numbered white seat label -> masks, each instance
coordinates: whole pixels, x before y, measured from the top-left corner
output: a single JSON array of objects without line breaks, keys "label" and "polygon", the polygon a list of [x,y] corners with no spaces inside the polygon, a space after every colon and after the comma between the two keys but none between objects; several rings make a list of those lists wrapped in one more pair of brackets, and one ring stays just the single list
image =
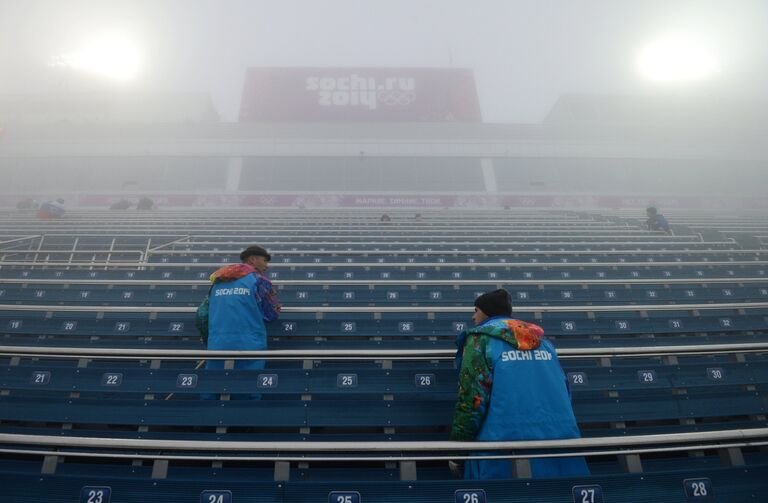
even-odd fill
[{"label": "numbered white seat label", "polygon": [[686,498],[688,500],[702,500],[714,498],[713,494],[711,482],[709,478],[697,478],[695,479],[685,479],[683,482]]},{"label": "numbered white seat label", "polygon": [[130,322],[119,321],[115,323],[114,327],[114,331],[119,332],[125,332],[129,331],[130,327]]},{"label": "numbered white seat label", "polygon": [[430,299],[433,300],[441,300],[442,298],[442,292],[440,291],[431,291],[430,294]]},{"label": "numbered white seat label", "polygon": [[567,331],[573,331],[577,328],[575,322],[571,321],[563,321],[562,323],[561,321],[561,326],[562,330]]},{"label": "numbered white seat label", "polygon": [[598,485],[582,485],[572,487],[572,495],[574,503],[603,503],[602,487]]},{"label": "numbered white seat label", "polygon": [[683,324],[681,320],[677,319],[673,319],[668,322],[669,327],[675,329],[684,327],[683,326]]},{"label": "numbered white seat label", "polygon": [[733,327],[732,319],[728,318],[720,318],[719,321],[720,326],[724,328],[729,328]]},{"label": "numbered white seat label", "polygon": [[105,373],[102,375],[101,384],[103,386],[116,387],[122,384],[123,377],[123,373]]},{"label": "numbered white seat label", "polygon": [[337,374],[336,384],[338,388],[352,388],[357,387],[358,383],[358,378],[357,374]]},{"label": "numbered white seat label", "polygon": [[281,326],[283,332],[291,333],[295,332],[297,328],[297,324],[294,322],[283,322]]},{"label": "numbered white seat label", "polygon": [[570,385],[577,386],[587,386],[589,383],[587,374],[584,372],[568,372],[567,375],[567,379]]},{"label": "numbered white seat label", "polygon": [[486,503],[486,492],[482,489],[476,489],[464,490],[460,489],[455,491],[455,503]]},{"label": "numbered white seat label", "polygon": [[342,332],[349,333],[357,332],[356,331],[356,322],[342,322],[340,326]]},{"label": "numbered white seat label", "polygon": [[361,497],[359,492],[353,491],[333,491],[329,493],[328,499],[328,503],[361,503]]},{"label": "numbered white seat label", "polygon": [[642,383],[648,383],[648,384],[656,382],[657,378],[656,372],[653,370],[641,370],[637,372],[638,380]]},{"label": "numbered white seat label", "polygon": [[395,291],[388,291],[387,293],[386,291],[386,296],[387,300],[398,300],[399,298],[399,292]]},{"label": "numbered white seat label", "polygon": [[31,384],[38,385],[46,385],[50,383],[51,375],[51,371],[34,371],[30,380]]},{"label": "numbered white seat label", "polygon": [[413,332],[415,327],[413,322],[408,321],[406,322],[399,322],[398,325],[398,331],[402,333],[409,333]]},{"label": "numbered white seat label", "polygon": [[625,320],[619,320],[615,321],[615,326],[617,330],[627,330],[631,327],[630,326],[629,322]]},{"label": "numbered white seat label", "polygon": [[171,332],[182,332],[184,329],[185,324],[182,322],[171,322],[168,327],[168,331]]},{"label": "numbered white seat label", "polygon": [[178,374],[176,384],[176,388],[196,388],[198,381],[198,374]]},{"label": "numbered white seat label", "polygon": [[296,299],[302,300],[306,300],[309,299],[309,293],[306,291],[297,291],[296,294]]},{"label": "numbered white seat label", "polygon": [[75,321],[66,321],[62,323],[61,328],[64,331],[71,331],[75,330],[77,326],[77,322]]},{"label": "numbered white seat label", "polygon": [[270,389],[277,388],[279,383],[279,379],[278,374],[259,374],[257,381],[257,387],[260,388]]},{"label": "numbered white seat label", "polygon": [[111,499],[111,487],[90,486],[86,486],[81,489],[80,498],[80,503],[110,503]]},{"label": "numbered white seat label", "polygon": [[725,378],[725,372],[723,368],[706,368],[707,377],[711,380],[716,381],[723,381]]},{"label": "numbered white seat label", "polygon": [[465,330],[467,325],[465,322],[453,322],[452,324],[454,333],[455,332],[461,332]]},{"label": "numbered white seat label", "polygon": [[23,325],[23,320],[9,320],[7,326],[10,329],[18,329],[22,327]]},{"label": "numbered white seat label", "polygon": [[435,374],[416,374],[414,380],[416,387],[430,387],[434,385],[436,381]]},{"label": "numbered white seat label", "polygon": [[232,495],[231,491],[227,490],[204,490],[200,495],[200,503],[233,503]]}]

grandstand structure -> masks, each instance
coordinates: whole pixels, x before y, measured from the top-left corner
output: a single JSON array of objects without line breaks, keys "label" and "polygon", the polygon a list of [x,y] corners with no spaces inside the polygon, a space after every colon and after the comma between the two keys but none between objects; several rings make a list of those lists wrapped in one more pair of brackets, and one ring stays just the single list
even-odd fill
[{"label": "grandstand structure", "polygon": [[[2,214],[0,262],[0,427],[3,494],[8,501],[81,501],[100,495],[115,501],[335,501],[460,501],[463,497],[499,501],[760,501],[768,470],[766,323],[768,316],[767,251],[726,236],[732,222],[681,216],[674,235],[649,232],[634,220],[595,212],[475,210],[426,211],[415,221],[412,211],[390,211],[391,223],[380,222],[381,210],[261,210],[114,212],[72,211],[62,221],[44,222],[12,211]],[[451,479],[446,460],[478,455],[476,445],[446,442],[455,398],[454,338],[468,324],[474,295],[498,286],[513,291],[515,316],[541,324],[558,349],[571,389],[583,440],[487,444],[483,453],[515,458],[515,471],[507,481],[463,481]],[[264,352],[205,352],[193,324],[193,311],[207,291],[207,275],[254,241],[267,246],[274,256],[269,272],[285,305],[281,318],[269,327],[270,349]],[[582,479],[531,480],[527,474],[532,456],[585,453],[593,476]],[[267,368],[257,373],[233,369],[234,359],[265,358]],[[738,232],[765,233],[764,219],[741,217]],[[205,370],[198,362],[215,357],[226,361],[225,370]],[[257,390],[261,400],[241,400]]]},{"label": "grandstand structure", "polygon": [[[399,108],[424,95],[455,98],[434,75],[453,75],[463,91],[448,108],[385,110],[386,99],[341,121],[345,113],[311,102],[303,85],[259,69],[247,77],[272,83],[245,89],[240,123],[221,123],[207,96],[161,97],[62,95],[26,98],[35,106],[19,108],[17,99],[0,99],[0,167],[9,183],[0,194],[0,501],[104,503],[158,501],[219,503],[322,501],[341,503],[416,501],[428,503],[764,501],[768,474],[768,249],[763,167],[768,160],[761,131],[765,109],[744,104],[702,105],[625,97],[563,96],[539,125],[482,123],[474,84],[465,71],[393,71],[336,69],[327,89],[369,72],[374,82],[399,82],[401,92],[384,96]],[[462,444],[447,441],[456,394],[455,339],[469,325],[474,297],[501,286],[513,293],[515,317],[540,324],[559,351],[583,439]],[[274,258],[268,271],[285,305],[279,320],[269,325],[269,351],[206,351],[193,324],[195,309],[209,290],[209,274],[253,243],[268,247]],[[453,480],[446,461],[482,457],[513,458],[515,467],[507,481]],[[579,479],[534,480],[530,476],[531,458],[583,454],[593,475]],[[43,220],[14,208],[21,199],[43,199],[64,196],[68,211],[63,219]],[[649,232],[640,216],[649,204],[657,204],[671,222],[673,234]],[[161,208],[155,211],[106,211],[114,202],[149,195]],[[237,359],[266,359],[264,371],[235,370]],[[363,103],[346,89],[329,103]],[[321,87],[317,68],[294,73]],[[224,359],[224,370],[205,370],[203,360]],[[420,88],[423,74],[433,87]]]}]

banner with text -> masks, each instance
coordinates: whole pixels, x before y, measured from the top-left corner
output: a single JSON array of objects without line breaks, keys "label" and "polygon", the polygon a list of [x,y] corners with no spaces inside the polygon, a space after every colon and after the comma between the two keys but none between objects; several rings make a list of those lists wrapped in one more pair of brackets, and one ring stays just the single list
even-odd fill
[{"label": "banner with text", "polygon": [[480,122],[481,112],[473,72],[468,69],[408,68],[251,68],[247,71],[242,97],[240,115],[240,122]]}]

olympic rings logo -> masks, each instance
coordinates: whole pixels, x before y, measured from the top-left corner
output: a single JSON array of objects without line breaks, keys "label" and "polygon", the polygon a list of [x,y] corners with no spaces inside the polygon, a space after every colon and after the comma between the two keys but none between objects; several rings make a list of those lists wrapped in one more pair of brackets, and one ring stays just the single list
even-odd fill
[{"label": "olympic rings logo", "polygon": [[381,103],[391,106],[405,106],[411,104],[415,99],[415,93],[411,91],[385,90],[379,90],[377,93],[377,100]]}]

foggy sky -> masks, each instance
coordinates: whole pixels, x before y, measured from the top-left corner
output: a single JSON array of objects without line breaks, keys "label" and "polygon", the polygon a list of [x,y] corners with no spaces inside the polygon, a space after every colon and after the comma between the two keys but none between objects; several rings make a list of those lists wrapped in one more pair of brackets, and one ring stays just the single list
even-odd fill
[{"label": "foggy sky", "polygon": [[[539,122],[562,93],[636,94],[659,93],[695,94],[744,100],[768,101],[768,3],[764,0],[705,1],[639,0],[477,0],[473,2],[452,0],[151,0],[0,0],[0,93],[42,92],[51,93],[85,88],[149,92],[208,92],[224,120],[236,120],[245,70],[251,66],[445,67],[454,66],[474,69],[485,122]],[[721,54],[722,71],[710,81],[688,85],[667,86],[649,83],[639,76],[634,65],[637,51],[661,33],[696,32]],[[50,58],[94,34],[117,31],[137,40],[144,61],[138,78],[129,84],[68,82],[71,77],[45,66]]]}]

